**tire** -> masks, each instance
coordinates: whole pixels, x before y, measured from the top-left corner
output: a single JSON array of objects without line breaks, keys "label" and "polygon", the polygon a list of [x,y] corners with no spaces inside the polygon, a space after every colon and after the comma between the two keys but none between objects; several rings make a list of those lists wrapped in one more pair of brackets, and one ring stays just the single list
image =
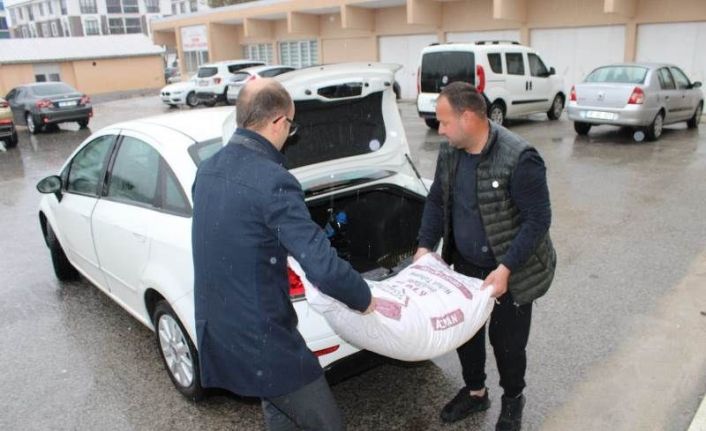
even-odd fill
[{"label": "tire", "polygon": [[647,141],[656,141],[661,137],[663,130],[664,113],[660,111],[656,116],[653,121],[645,130],[645,136]]},{"label": "tire", "polygon": [[438,130],[439,126],[439,122],[435,119],[425,119],[424,121],[429,128],[434,130]]},{"label": "tire", "polygon": [[31,134],[36,134],[40,133],[42,129],[41,125],[37,125],[34,121],[34,117],[31,113],[27,112],[25,116],[26,123],[28,130]]},{"label": "tire", "polygon": [[81,129],[86,129],[88,126],[90,118],[86,118],[82,120],[80,120],[79,119],[78,124],[80,128]]},{"label": "tire", "polygon": [[687,121],[687,126],[691,129],[698,128],[699,123],[701,119],[701,115],[703,110],[703,102],[701,102],[697,107],[694,113],[694,116]]},{"label": "tire", "polygon": [[195,107],[199,104],[198,100],[194,91],[192,91],[187,94],[186,101],[186,105],[190,107],[191,108]]},{"label": "tire", "polygon": [[581,136],[586,136],[589,132],[592,126],[590,123],[578,122],[574,122],[574,128],[577,134]]},{"label": "tire", "polygon": [[156,344],[164,365],[171,380],[178,391],[189,400],[198,401],[202,399],[204,393],[200,380],[200,373],[198,359],[198,353],[187,332],[173,310],[164,299],[157,303],[152,317],[155,330]]},{"label": "tire", "polygon": [[505,113],[506,114],[505,108],[503,104],[499,102],[495,102],[490,105],[488,112],[488,118],[495,123],[504,126],[506,123]]},{"label": "tire", "polygon": [[79,274],[76,269],[69,261],[51,226],[47,222],[47,227],[46,242],[49,248],[54,271],[57,278],[61,281],[73,281],[79,279]]},{"label": "tire", "polygon": [[17,146],[19,140],[17,131],[15,130],[11,136],[6,142],[6,147],[9,148],[13,148]]},{"label": "tire", "polygon": [[558,120],[563,112],[564,104],[564,97],[559,94],[557,94],[554,99],[550,108],[547,112],[547,116],[549,120]]}]

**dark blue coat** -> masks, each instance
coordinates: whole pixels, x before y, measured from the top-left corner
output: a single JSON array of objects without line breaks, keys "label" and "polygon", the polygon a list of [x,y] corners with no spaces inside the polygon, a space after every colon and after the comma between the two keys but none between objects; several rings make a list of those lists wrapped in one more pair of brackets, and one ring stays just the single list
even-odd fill
[{"label": "dark blue coat", "polygon": [[323,373],[318,360],[307,347],[297,328],[297,317],[289,297],[286,257],[289,253],[299,261],[311,281],[327,294],[358,310],[366,310],[371,298],[368,286],[346,261],[339,259],[322,230],[310,217],[300,184],[283,166],[283,156],[262,135],[239,128],[226,146],[200,165],[195,179],[192,238],[194,267],[194,289],[196,333],[202,383],[203,387],[220,387],[245,396],[271,397],[289,393],[311,382]]}]

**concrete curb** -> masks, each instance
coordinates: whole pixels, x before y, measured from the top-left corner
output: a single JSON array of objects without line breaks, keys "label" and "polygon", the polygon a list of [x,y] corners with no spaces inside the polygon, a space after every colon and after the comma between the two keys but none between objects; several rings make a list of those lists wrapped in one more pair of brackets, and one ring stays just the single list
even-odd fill
[{"label": "concrete curb", "polygon": [[701,402],[700,406],[695,415],[687,431],[706,431],[706,393]]}]

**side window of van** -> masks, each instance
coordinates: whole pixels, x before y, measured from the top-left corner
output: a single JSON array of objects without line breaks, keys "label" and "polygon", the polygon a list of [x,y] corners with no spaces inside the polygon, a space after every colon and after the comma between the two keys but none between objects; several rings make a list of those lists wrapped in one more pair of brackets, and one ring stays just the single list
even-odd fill
[{"label": "side window of van", "polygon": [[523,58],[522,53],[506,53],[507,73],[511,75],[523,75],[525,74]]},{"label": "side window of van", "polygon": [[501,54],[499,53],[488,53],[487,55],[489,64],[491,69],[494,73],[501,74],[502,74],[502,69]]}]

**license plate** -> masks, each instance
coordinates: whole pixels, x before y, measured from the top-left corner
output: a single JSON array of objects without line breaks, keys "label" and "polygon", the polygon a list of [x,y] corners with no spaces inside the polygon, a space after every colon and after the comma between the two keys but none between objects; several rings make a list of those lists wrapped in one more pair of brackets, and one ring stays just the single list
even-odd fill
[{"label": "license plate", "polygon": [[199,82],[199,86],[203,87],[208,86],[209,82],[208,80],[202,80],[200,81]]},{"label": "license plate", "polygon": [[587,118],[596,119],[611,120],[615,120],[617,116],[615,113],[599,111],[589,111],[585,114]]},{"label": "license plate", "polygon": [[62,108],[65,107],[72,107],[77,105],[77,101],[66,101],[62,102],[58,102],[58,106]]}]

